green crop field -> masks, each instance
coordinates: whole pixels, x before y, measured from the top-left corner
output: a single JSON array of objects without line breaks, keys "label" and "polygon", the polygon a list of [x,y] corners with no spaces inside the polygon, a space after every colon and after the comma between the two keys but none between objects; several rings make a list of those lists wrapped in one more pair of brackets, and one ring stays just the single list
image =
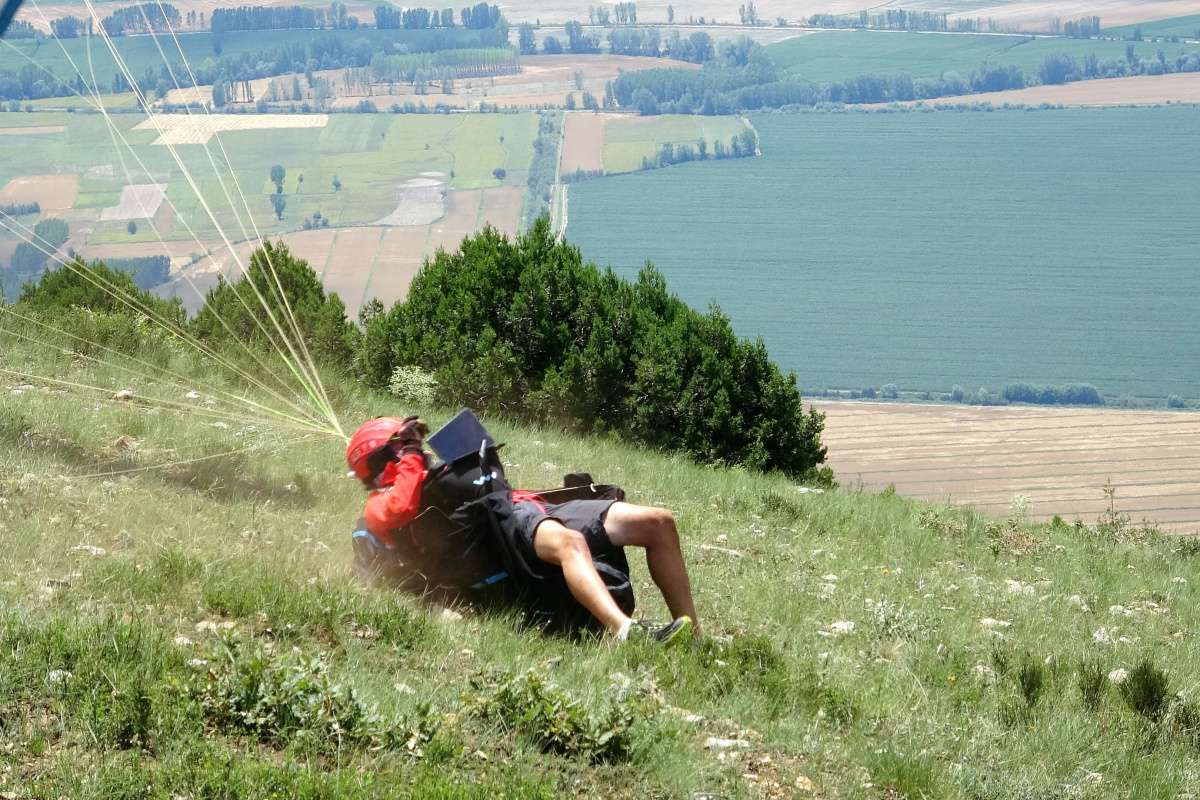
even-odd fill
[{"label": "green crop field", "polygon": [[714,117],[665,115],[659,116],[613,120],[604,127],[603,158],[604,169],[611,173],[632,171],[640,168],[643,158],[655,159],[663,144],[695,144],[702,139],[707,142],[711,154],[714,141],[728,141],[745,129],[738,117]]},{"label": "green crop field", "polygon": [[1139,29],[1144,37],[1168,37],[1175,36],[1191,39],[1200,39],[1200,15],[1190,15],[1104,29],[1104,34],[1114,36],[1125,37],[1135,34]]},{"label": "green crop field", "polygon": [[[330,116],[324,128],[230,131],[220,136],[242,191],[247,195],[257,224],[265,234],[297,229],[303,218],[319,210],[333,226],[374,222],[396,208],[398,185],[425,172],[440,172],[451,189],[473,189],[508,184],[522,185],[529,168],[537,122],[534,114],[494,115],[408,115],[342,114]],[[133,129],[146,118],[131,113],[112,117],[148,170],[150,178],[123,147],[120,151],[133,177],[127,178],[105,122],[100,115],[0,113],[0,129],[24,126],[66,126],[63,134],[0,135],[0,188],[12,178],[55,171],[80,174],[80,193],[74,209],[95,212],[117,203],[122,187],[130,183],[167,183],[167,196],[201,237],[216,233],[167,147],[152,145],[156,131]],[[232,210],[203,145],[180,145],[176,148],[225,231],[241,238]],[[131,242],[157,240],[149,225],[130,236],[124,222],[100,223],[90,242]],[[271,211],[269,170],[276,163],[286,167],[285,193],[288,204],[282,223]],[[207,145],[236,201],[237,196],[216,139]],[[190,238],[177,222],[171,238]],[[504,182],[492,176],[497,166],[508,170]],[[334,175],[342,182],[341,191],[333,190]]]},{"label": "green crop field", "polygon": [[[1027,77],[1033,76],[1049,54],[1067,53],[1081,60],[1092,52],[1102,61],[1124,57],[1127,43],[1119,41],[1085,40],[1062,38],[1029,38],[993,35],[959,35],[923,33],[868,31],[827,31],[770,45],[766,53],[790,75],[818,82],[845,80],[864,73],[885,74],[908,74],[915,78],[935,78],[950,70],[966,75],[984,63],[994,66],[1016,65],[1023,69]],[[1200,46],[1185,44],[1160,44],[1136,42],[1137,53],[1144,59],[1154,59],[1161,48],[1170,60],[1180,53],[1196,51]]]},{"label": "green crop field", "polygon": [[590,257],[630,275],[648,258],[664,271],[675,290],[696,307],[718,301],[743,335],[761,335],[782,365],[796,370],[804,387],[878,386],[890,382],[915,390],[992,387],[1021,379],[1045,385],[1088,380],[1105,392],[1161,398],[1171,393],[1200,398],[1200,332],[1194,323],[1200,231],[1190,218],[1200,203],[1200,151],[1194,146],[1200,111],[1189,108],[1044,111],[1040,112],[762,115],[754,117],[764,153],[761,158],[699,164],[587,182],[572,189],[569,236]]}]

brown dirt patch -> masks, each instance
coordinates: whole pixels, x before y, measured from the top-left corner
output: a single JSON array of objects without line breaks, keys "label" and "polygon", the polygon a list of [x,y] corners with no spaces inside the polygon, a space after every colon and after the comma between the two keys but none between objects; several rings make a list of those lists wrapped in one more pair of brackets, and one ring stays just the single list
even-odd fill
[{"label": "brown dirt patch", "polygon": [[0,192],[0,203],[27,203],[38,202],[43,211],[58,211],[72,208],[78,195],[79,185],[79,176],[75,174],[54,174],[50,175],[24,176],[13,178]]},{"label": "brown dirt patch", "polygon": [[812,404],[827,415],[823,440],[829,449],[829,461],[842,485],[877,491],[891,484],[902,495],[921,499],[969,504],[988,514],[1008,514],[1014,494],[1030,497],[1032,517],[1043,521],[1055,515],[1094,523],[1106,507],[1103,488],[1110,479],[1117,490],[1116,507],[1135,521],[1150,519],[1169,531],[1200,532],[1200,413],[1014,407],[988,408],[960,406],[846,402],[821,402]]},{"label": "brown dirt patch", "polygon": [[385,230],[378,227],[338,229],[322,278],[327,291],[336,292],[346,305],[348,314],[353,318],[363,302],[378,250]]},{"label": "brown dirt patch", "polygon": [[622,115],[587,112],[576,112],[566,114],[564,135],[565,139],[561,163],[561,171],[565,174],[579,170],[590,171],[599,171],[603,169],[603,148],[605,127],[611,119]]},{"label": "brown dirt patch", "polygon": [[367,296],[379,299],[387,308],[406,297],[409,285],[423,263],[429,241],[429,227],[387,228],[378,252],[367,291]]},{"label": "brown dirt patch", "polygon": [[932,101],[925,101],[926,105],[946,105],[962,103],[986,103],[1036,106],[1044,103],[1067,106],[1090,107],[1146,105],[1161,105],[1171,103],[1200,103],[1200,73],[1178,73],[1158,76],[1144,76],[1080,81],[1056,86],[1034,86],[1023,89],[940,98]]},{"label": "brown dirt patch", "polygon": [[489,223],[500,232],[514,237],[518,230],[524,195],[524,190],[518,187],[503,186],[483,190],[483,206],[480,215],[480,224]]},{"label": "brown dirt patch", "polygon": [[40,135],[62,133],[66,130],[65,126],[30,126],[28,127],[22,127],[0,128],[0,136],[13,135]]}]

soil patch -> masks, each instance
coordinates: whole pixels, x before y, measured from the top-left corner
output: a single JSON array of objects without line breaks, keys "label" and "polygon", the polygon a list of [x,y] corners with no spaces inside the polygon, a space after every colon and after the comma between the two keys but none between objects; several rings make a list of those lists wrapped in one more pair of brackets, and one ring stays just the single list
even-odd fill
[{"label": "soil patch", "polygon": [[139,184],[137,185],[128,185],[122,188],[120,199],[117,205],[103,210],[100,217],[100,221],[117,221],[152,218],[156,215],[165,198],[167,184]]},{"label": "soil patch", "polygon": [[588,112],[578,112],[566,114],[561,170],[565,175],[579,170],[588,171],[601,171],[603,167],[603,148],[605,127],[611,119],[623,116],[616,114],[600,114]]},{"label": "soil patch", "polygon": [[58,211],[72,208],[78,195],[79,187],[79,176],[75,174],[54,174],[50,175],[24,176],[13,178],[0,193],[0,204],[37,202],[44,211]]}]

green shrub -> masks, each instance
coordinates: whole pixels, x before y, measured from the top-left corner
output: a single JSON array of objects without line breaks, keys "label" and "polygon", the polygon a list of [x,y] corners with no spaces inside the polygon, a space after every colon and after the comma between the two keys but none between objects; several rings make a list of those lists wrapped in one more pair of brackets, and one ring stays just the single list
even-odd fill
[{"label": "green shrub", "polygon": [[471,712],[483,720],[497,724],[528,738],[545,752],[586,759],[594,763],[626,761],[631,755],[634,726],[652,716],[656,709],[637,706],[636,698],[610,702],[602,714],[591,713],[578,701],[531,670],[516,676],[503,672],[471,682],[476,695]]},{"label": "green shrub", "polygon": [[803,477],[824,460],[821,413],[804,411],[794,375],[784,375],[770,360],[763,343],[738,340],[727,318],[715,309],[701,315],[668,292],[662,275],[648,266],[634,283],[583,262],[578,249],[557,241],[544,218],[514,242],[489,229],[464,241],[458,253],[441,252],[416,275],[406,301],[384,314],[375,309],[366,316],[359,372],[375,387],[387,386],[396,365],[414,365],[435,373],[440,401],[562,424],[579,431],[614,431],[649,447],[685,451],[701,462],[735,464]]},{"label": "green shrub", "polygon": [[405,404],[427,407],[434,403],[438,387],[437,381],[432,375],[418,367],[404,366],[398,366],[394,370],[389,381],[389,392]]},{"label": "green shrub", "polygon": [[[281,657],[250,647],[233,635],[222,641],[223,652],[214,660],[219,665],[185,687],[186,694],[199,704],[205,718],[220,731],[250,734],[265,743],[280,747],[295,744],[315,752],[334,753],[344,749],[399,748],[407,745],[413,736],[396,722],[384,720],[375,709],[364,704],[352,689],[332,678],[328,662],[320,656],[309,656],[295,652]],[[416,736],[426,742],[433,737],[432,724],[425,708]]]},{"label": "green shrub", "polygon": [[183,324],[185,314],[178,300],[163,300],[139,288],[130,275],[113,269],[98,261],[89,265],[77,258],[70,265],[43,275],[37,283],[26,286],[20,298],[20,305],[27,309],[42,312],[59,312],[76,308],[82,308],[99,314],[120,315],[138,319],[150,316],[176,327]]}]

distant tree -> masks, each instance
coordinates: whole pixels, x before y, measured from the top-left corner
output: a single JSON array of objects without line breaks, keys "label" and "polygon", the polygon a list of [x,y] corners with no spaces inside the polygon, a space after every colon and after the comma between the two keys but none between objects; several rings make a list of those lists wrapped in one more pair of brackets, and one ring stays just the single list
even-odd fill
[{"label": "distant tree", "polygon": [[339,177],[335,174],[332,181],[332,187],[335,192],[340,191],[343,185]]},{"label": "distant tree", "polygon": [[557,37],[551,36],[546,36],[543,41],[542,50],[544,54],[556,55],[563,53],[563,46]]},{"label": "distant tree", "polygon": [[1050,85],[1056,85],[1065,83],[1078,73],[1078,68],[1074,59],[1066,53],[1048,55],[1039,69],[1039,76],[1043,84]]},{"label": "distant tree", "polygon": [[270,172],[270,180],[276,185],[276,194],[282,194],[283,190],[283,184],[286,173],[285,169],[282,165],[276,164],[271,167]]},{"label": "distant tree", "polygon": [[502,167],[497,167],[492,172],[493,176],[498,180],[504,180],[507,175],[506,169]]},{"label": "distant tree", "polygon": [[277,193],[271,195],[271,202],[278,220],[282,220],[284,211],[287,204],[287,200],[285,196]]},{"label": "distant tree", "polygon": [[1167,408],[1172,409],[1183,409],[1187,407],[1185,400],[1180,395],[1172,394],[1167,397]]},{"label": "distant tree", "polygon": [[669,24],[674,22],[675,13],[674,9],[672,5],[667,5],[667,20]]},{"label": "distant tree", "polygon": [[574,83],[576,89],[581,91],[584,87],[584,76],[581,70],[576,70],[573,75]]},{"label": "distant tree", "polygon": [[212,91],[212,103],[214,107],[220,108],[225,106],[227,102],[226,92],[223,82],[219,81],[213,84]]},{"label": "distant tree", "polygon": [[130,220],[127,225],[127,231],[130,235],[134,235],[138,232],[138,227],[136,221]]},{"label": "distant tree", "polygon": [[577,106],[573,93],[567,93],[565,101],[565,108],[568,110],[575,110]]},{"label": "distant tree", "polygon": [[518,29],[519,47],[520,53],[524,55],[531,55],[536,54],[537,50],[536,46],[534,28],[531,23],[526,22],[521,24]]},{"label": "distant tree", "polygon": [[595,111],[599,110],[599,103],[593,94],[585,91],[582,98],[582,104],[585,109]]}]

